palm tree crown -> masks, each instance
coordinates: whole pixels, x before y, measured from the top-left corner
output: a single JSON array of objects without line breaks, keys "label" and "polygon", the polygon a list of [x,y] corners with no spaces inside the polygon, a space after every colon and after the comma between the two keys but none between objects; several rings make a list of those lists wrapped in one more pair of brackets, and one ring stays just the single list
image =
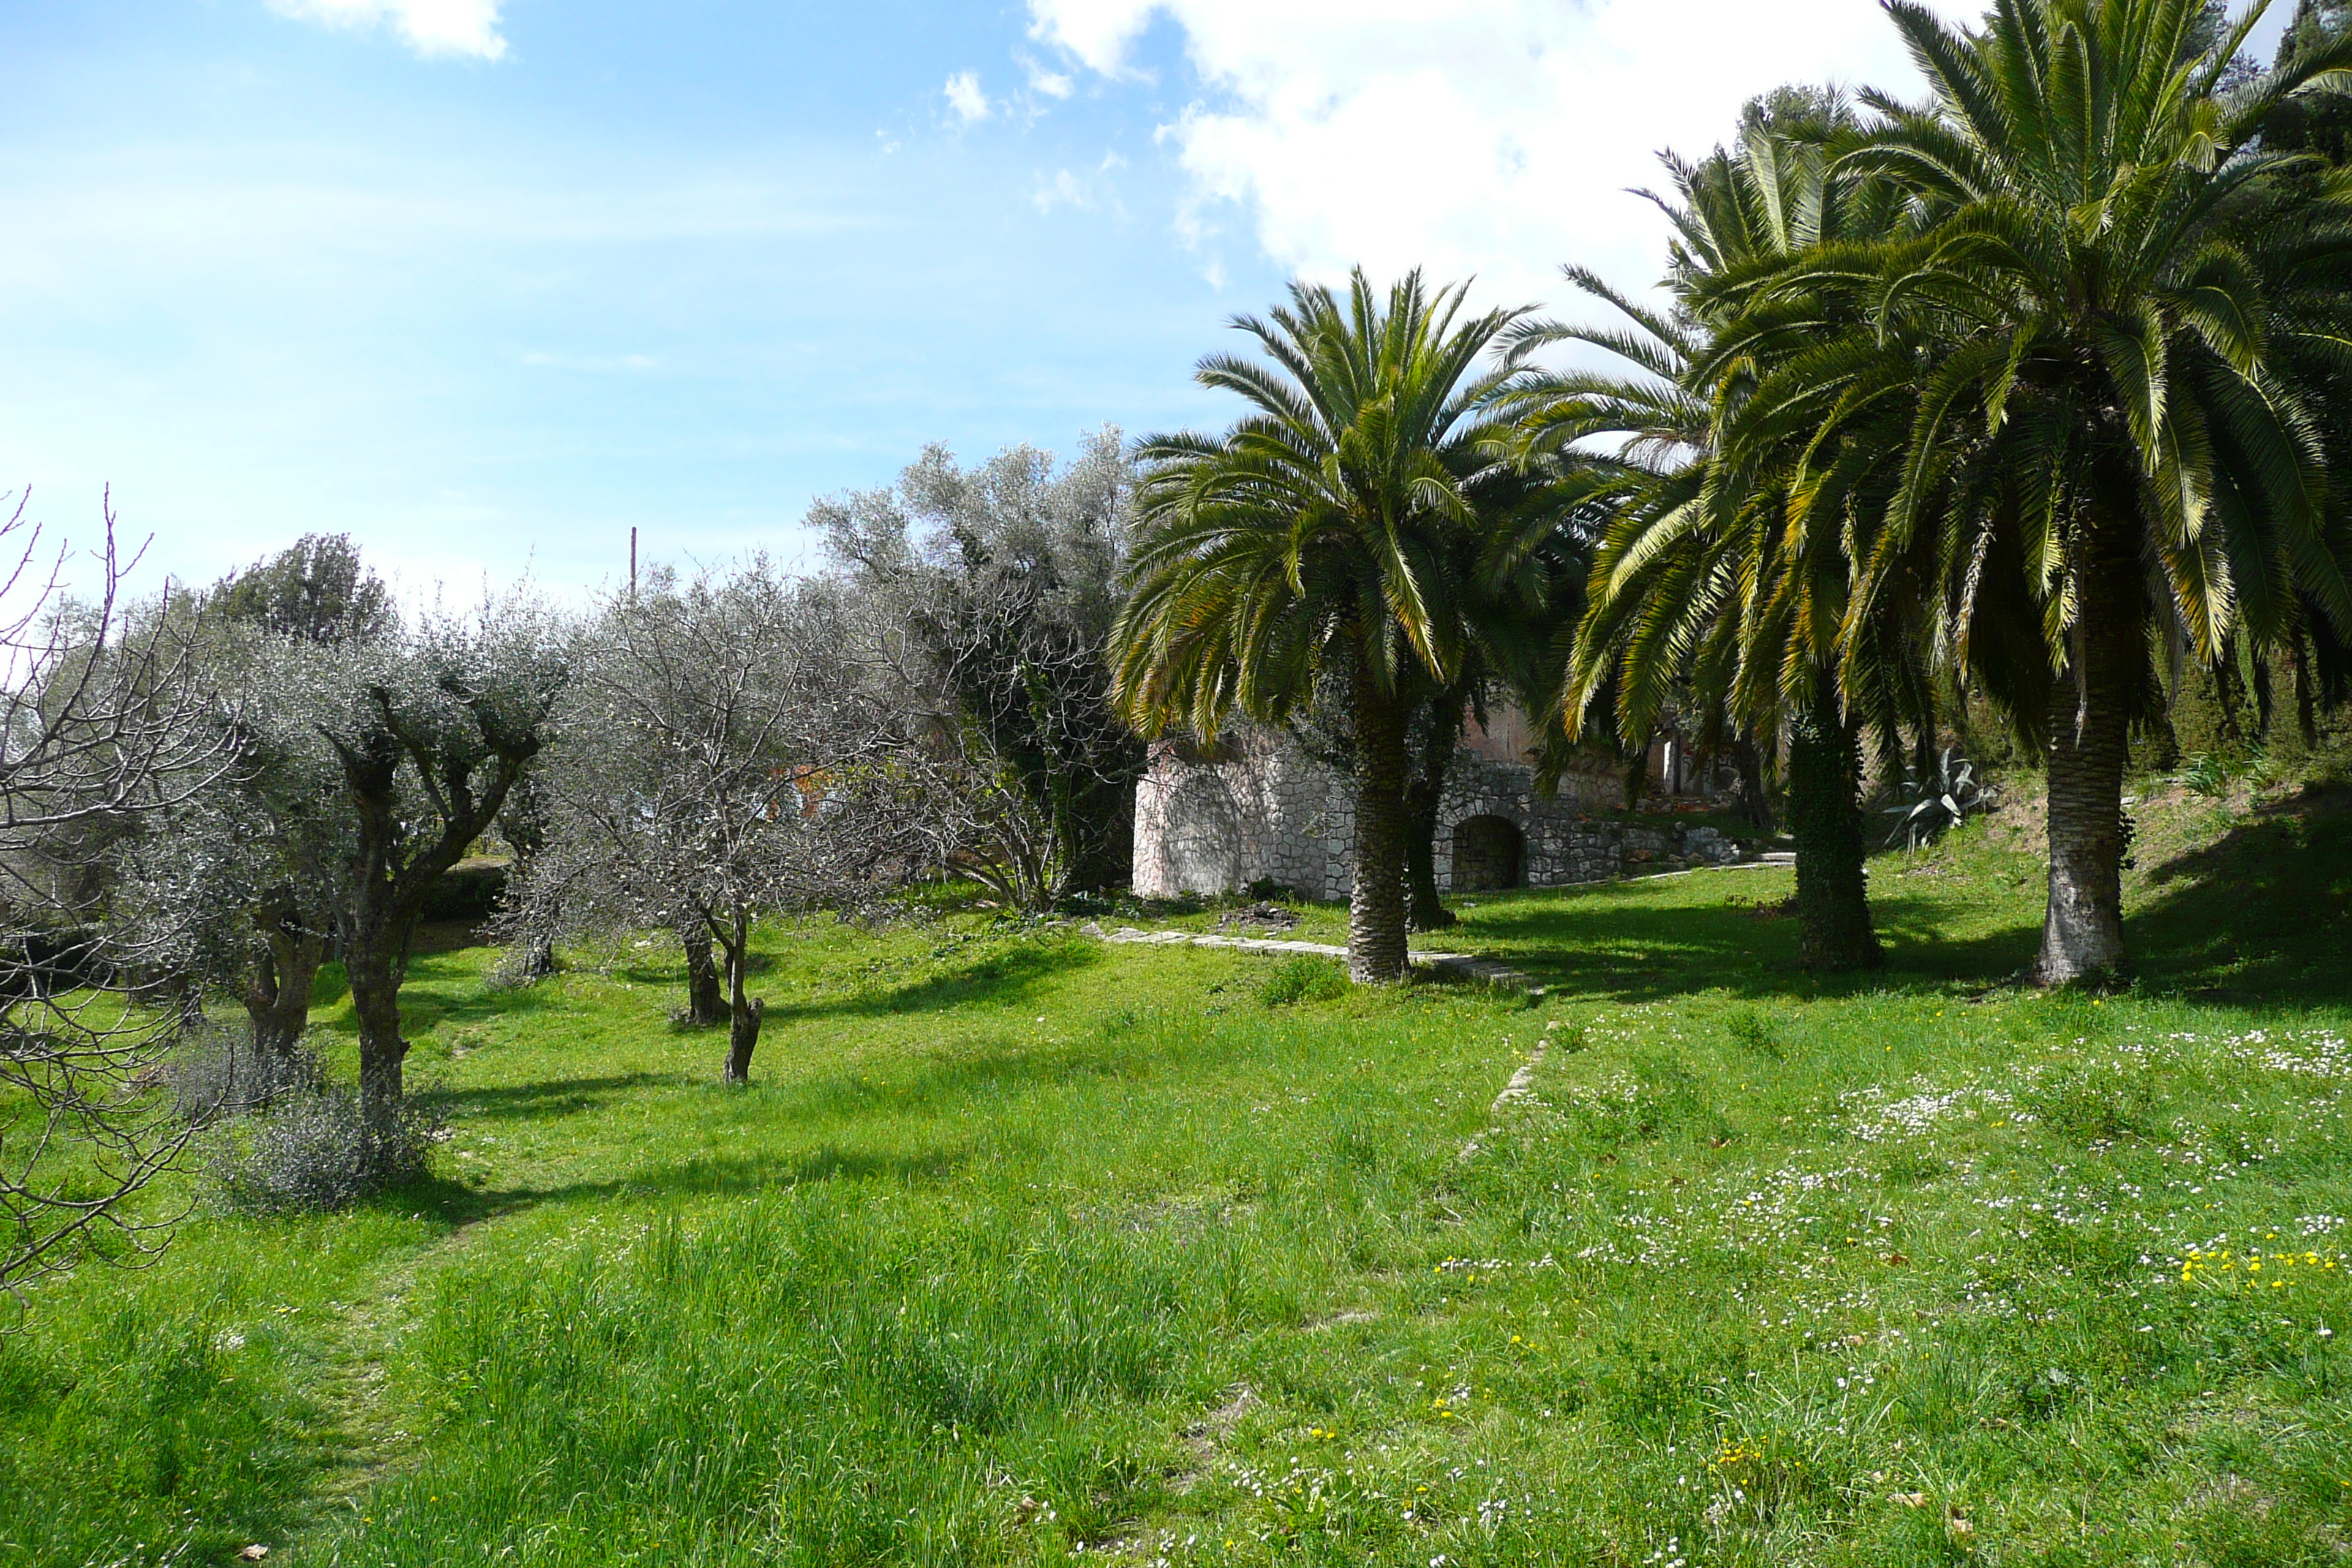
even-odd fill
[{"label": "palm tree crown", "polygon": [[[1831,152],[1853,121],[1835,95],[1786,93],[1749,108],[1739,144],[1693,164],[1669,158],[1675,196],[1660,202],[1675,226],[1673,314],[1646,310],[1573,268],[1570,279],[1613,304],[1634,330],[1545,328],[1545,337],[1583,341],[1633,363],[1634,375],[1584,373],[1528,378],[1517,393],[1523,451],[1544,451],[1605,435],[1618,441],[1612,520],[1601,542],[1556,711],[1572,734],[1604,692],[1627,741],[1646,737],[1668,701],[1768,740],[1788,726],[1806,962],[1820,967],[1867,967],[1882,956],[1868,918],[1858,807],[1858,727],[1833,679],[1851,575],[1838,519],[1866,489],[1848,479],[1841,499],[1791,484],[1810,456],[1812,431],[1784,419],[1759,440],[1758,395],[1817,374],[1813,351],[1835,300],[1781,298],[1769,324],[1759,309],[1731,334],[1707,296],[1718,279],[1787,264],[1822,242],[1883,234],[1901,212],[1888,182],[1836,169]],[[1920,705],[1916,682],[1879,679],[1869,688],[1883,731]]]},{"label": "palm tree crown", "polygon": [[1234,323],[1255,340],[1263,360],[1219,355],[1202,362],[1198,380],[1244,398],[1253,410],[1223,436],[1183,434],[1143,439],[1132,594],[1116,635],[1118,700],[1147,734],[1179,722],[1210,736],[1234,712],[1277,721],[1310,695],[1319,674],[1347,681],[1360,758],[1350,965],[1360,978],[1392,979],[1404,966],[1398,801],[1403,780],[1405,714],[1428,685],[1451,687],[1475,649],[1478,586],[1463,563],[1476,560],[1481,501],[1516,483],[1496,452],[1501,426],[1489,405],[1517,371],[1516,358],[1495,350],[1525,310],[1464,311],[1465,285],[1431,293],[1415,272],[1381,296],[1359,270],[1342,299],[1325,287],[1294,283],[1288,306]]},{"label": "palm tree crown", "polygon": [[2314,400],[2347,368],[2345,263],[2352,258],[2352,216],[2332,186],[2294,176],[2307,161],[2263,149],[2258,130],[2284,100],[2343,80],[2352,40],[2309,53],[2277,72],[2232,87],[2228,66],[2260,7],[2215,37],[2196,0],[1998,0],[1980,31],[1951,28],[1909,0],[1887,5],[1932,90],[1919,107],[1864,95],[1885,120],[1842,163],[1900,185],[1910,207],[1900,231],[1725,280],[1723,300],[1768,319],[1795,299],[1844,298],[1854,325],[1816,351],[1821,367],[1754,423],[1759,430],[1800,409],[1831,459],[1895,476],[1886,502],[1850,541],[1857,572],[1843,635],[1849,653],[1916,606],[1936,654],[2007,700],[2052,746],[2052,900],[2039,973],[2051,982],[2096,977],[2122,967],[2120,778],[2128,723],[2150,703],[2150,634],[2177,637],[2194,656],[2214,658],[2231,626],[2274,637],[2311,608],[2352,626],[2341,527]]}]

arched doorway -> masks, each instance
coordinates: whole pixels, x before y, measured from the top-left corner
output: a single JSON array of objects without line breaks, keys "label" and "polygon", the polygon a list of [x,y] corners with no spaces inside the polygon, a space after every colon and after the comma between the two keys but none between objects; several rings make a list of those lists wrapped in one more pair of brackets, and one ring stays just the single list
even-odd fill
[{"label": "arched doorway", "polygon": [[1465,818],[1454,828],[1452,842],[1452,890],[1456,893],[1516,889],[1523,884],[1525,839],[1519,828],[1506,817],[1489,815]]}]

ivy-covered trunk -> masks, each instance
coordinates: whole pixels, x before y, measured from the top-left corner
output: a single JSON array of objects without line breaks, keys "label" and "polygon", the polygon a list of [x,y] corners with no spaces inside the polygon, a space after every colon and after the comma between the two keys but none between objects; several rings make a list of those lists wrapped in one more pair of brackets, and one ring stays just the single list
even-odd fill
[{"label": "ivy-covered trunk", "polygon": [[1387,984],[1403,979],[1407,969],[1407,938],[1403,878],[1405,838],[1405,784],[1410,765],[1406,742],[1407,710],[1393,695],[1379,691],[1368,673],[1360,671],[1355,679],[1356,791],[1348,959],[1349,976],[1356,984]]},{"label": "ivy-covered trunk", "polygon": [[1741,815],[1757,832],[1768,835],[1775,831],[1776,825],[1766,785],[1763,752],[1752,731],[1742,731],[1734,745],[1733,754],[1739,778],[1738,809]]},{"label": "ivy-covered trunk", "polygon": [[2092,536],[2090,559],[2079,577],[2077,623],[2069,668],[2052,688],[2047,815],[2049,872],[2045,928],[2032,978],[2042,986],[2103,983],[2122,974],[2128,965],[2121,914],[2121,871],[2125,849],[2121,797],[2132,700],[2143,663],[2136,560],[2127,530],[2111,525]]},{"label": "ivy-covered trunk", "polygon": [[1858,797],[1861,776],[1859,734],[1843,712],[1832,676],[1825,671],[1817,681],[1812,701],[1796,712],[1790,726],[1789,818],[1796,847],[1797,909],[1801,928],[1801,962],[1809,969],[1832,972],[1874,968],[1885,961],[1868,905],[1865,866],[1866,844]]}]

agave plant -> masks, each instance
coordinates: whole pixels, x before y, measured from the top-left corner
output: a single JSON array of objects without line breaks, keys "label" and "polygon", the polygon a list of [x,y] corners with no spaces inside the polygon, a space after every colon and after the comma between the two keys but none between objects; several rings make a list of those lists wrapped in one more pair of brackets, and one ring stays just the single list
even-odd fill
[{"label": "agave plant", "polygon": [[1885,814],[1900,819],[1886,841],[1890,846],[1901,839],[1915,850],[1969,817],[1991,809],[1995,792],[1979,782],[1974,762],[1958,756],[1955,749],[1947,748],[1941,754],[1937,771],[1929,776],[1906,775],[1902,787],[1903,801],[1886,808]]},{"label": "agave plant", "polygon": [[2231,776],[2227,765],[2220,757],[2200,752],[2185,759],[2182,766],[2173,777],[2173,782],[2205,798],[2219,799],[2228,795]]}]

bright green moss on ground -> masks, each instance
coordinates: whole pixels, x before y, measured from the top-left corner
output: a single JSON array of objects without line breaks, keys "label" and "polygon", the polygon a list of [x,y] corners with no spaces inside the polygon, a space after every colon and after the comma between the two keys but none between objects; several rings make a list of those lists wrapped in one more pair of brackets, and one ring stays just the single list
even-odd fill
[{"label": "bright green moss on ground", "polygon": [[[415,1072],[451,1114],[436,1185],[328,1221],[201,1220],[148,1272],[92,1271],[45,1292],[0,1352],[0,1564],[221,1563],[251,1541],[292,1563],[2319,1563],[2352,1548],[2352,1171],[2343,1095],[2352,1078],[2352,831],[2330,802],[2286,812],[2193,801],[2143,813],[2134,925],[2146,978],[2126,995],[2037,997],[2001,985],[2032,951],[2040,875],[2017,831],[1994,824],[1873,873],[1894,962],[1868,980],[1817,984],[1793,973],[1787,872],[1730,871],[1593,889],[1486,898],[1434,945],[1505,955],[1553,984],[1542,1005],[1457,984],[1321,1000],[1252,954],[1124,947],[967,916],[876,934],[818,921],[770,933],[769,1026],[748,1092],[716,1085],[723,1039],[669,1028],[677,979],[659,945],[517,996],[485,992],[478,950],[420,957],[410,990]],[[1496,1094],[1545,1037],[1530,1100],[1491,1112]]]}]

